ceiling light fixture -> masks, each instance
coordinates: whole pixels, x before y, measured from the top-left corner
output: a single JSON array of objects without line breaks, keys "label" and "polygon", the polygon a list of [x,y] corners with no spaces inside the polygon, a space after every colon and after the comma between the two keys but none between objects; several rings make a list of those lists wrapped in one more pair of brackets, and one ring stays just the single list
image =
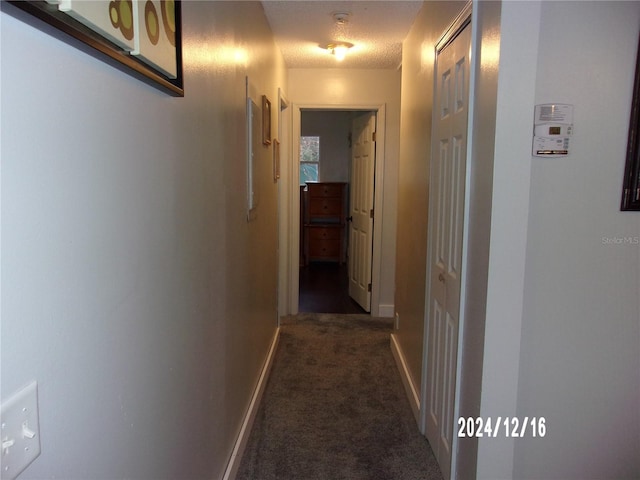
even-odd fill
[{"label": "ceiling light fixture", "polygon": [[354,46],[352,43],[346,42],[338,42],[329,44],[325,47],[330,53],[334,55],[337,61],[342,61],[346,56],[347,51]]}]

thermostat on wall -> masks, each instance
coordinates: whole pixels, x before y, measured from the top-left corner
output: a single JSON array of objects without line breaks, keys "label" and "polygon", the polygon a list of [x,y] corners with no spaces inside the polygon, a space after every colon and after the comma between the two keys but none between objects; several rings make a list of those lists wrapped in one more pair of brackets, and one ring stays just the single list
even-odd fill
[{"label": "thermostat on wall", "polygon": [[540,157],[563,157],[568,155],[570,150],[570,138],[572,134],[573,126],[573,105],[561,104],[544,104],[535,106],[534,131],[532,150],[532,155]]}]

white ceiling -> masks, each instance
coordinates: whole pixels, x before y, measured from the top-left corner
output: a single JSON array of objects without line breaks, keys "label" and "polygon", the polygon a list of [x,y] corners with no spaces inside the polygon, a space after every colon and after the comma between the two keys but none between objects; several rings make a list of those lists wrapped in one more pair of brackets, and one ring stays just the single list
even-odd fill
[{"label": "white ceiling", "polygon": [[[401,64],[402,44],[418,12],[423,4],[423,0],[397,1],[357,0],[353,1],[279,0],[263,0],[265,13],[288,68],[396,68]],[[339,62],[325,50],[319,47],[337,41],[344,41],[354,44],[344,61]],[[332,14],[336,12],[349,12],[348,22],[343,25],[337,24]]]}]

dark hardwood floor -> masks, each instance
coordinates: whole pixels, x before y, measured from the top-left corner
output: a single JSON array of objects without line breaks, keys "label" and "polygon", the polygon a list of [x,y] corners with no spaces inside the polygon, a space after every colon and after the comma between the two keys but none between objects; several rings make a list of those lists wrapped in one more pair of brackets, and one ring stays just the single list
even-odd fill
[{"label": "dark hardwood floor", "polygon": [[355,314],[367,313],[354,301],[348,296],[348,281],[347,266],[343,264],[324,262],[311,262],[308,266],[300,267],[299,286],[299,311],[310,313],[332,313]]}]

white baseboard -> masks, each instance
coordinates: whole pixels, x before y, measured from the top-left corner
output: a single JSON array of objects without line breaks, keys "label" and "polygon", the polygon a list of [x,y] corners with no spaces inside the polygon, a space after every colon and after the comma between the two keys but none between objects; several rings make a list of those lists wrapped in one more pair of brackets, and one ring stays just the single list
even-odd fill
[{"label": "white baseboard", "polygon": [[395,307],[393,304],[389,305],[385,305],[381,304],[378,307],[378,315],[379,317],[388,318],[393,318],[395,315]]},{"label": "white baseboard", "polygon": [[420,425],[420,398],[418,394],[418,391],[411,378],[403,352],[395,334],[391,334],[391,349],[398,369],[410,404],[417,423]]},{"label": "white baseboard", "polygon": [[279,339],[280,328],[278,327],[275,333],[257,384],[255,389],[248,409],[245,415],[239,434],[223,477],[223,480],[234,480],[236,475],[255,419],[269,375],[275,354]]}]

